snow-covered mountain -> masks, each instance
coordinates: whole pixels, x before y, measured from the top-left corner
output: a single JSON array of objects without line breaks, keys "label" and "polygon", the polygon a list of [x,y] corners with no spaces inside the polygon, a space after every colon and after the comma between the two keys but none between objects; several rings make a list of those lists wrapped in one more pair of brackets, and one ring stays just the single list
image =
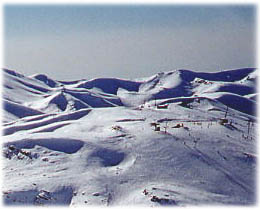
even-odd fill
[{"label": "snow-covered mountain", "polygon": [[4,161],[3,200],[6,205],[113,205],[142,205],[146,206],[169,205],[185,206],[189,205],[214,204],[251,205],[256,203],[256,184],[255,180],[256,166],[256,132],[257,122],[256,118],[257,96],[256,86],[257,78],[257,68],[244,68],[213,73],[195,72],[188,70],[177,70],[159,73],[150,77],[131,80],[126,80],[115,78],[100,78],[91,80],[65,81],[54,80],[43,74],[39,74],[28,77],[8,69],[3,69],[3,143]]},{"label": "snow-covered mountain", "polygon": [[[177,70],[165,73],[159,73],[149,78],[133,81],[111,78],[106,78],[94,79],[89,81],[85,80],[70,82],[61,82],[53,80],[44,75],[40,74],[27,77],[10,70],[4,69],[4,109],[6,113],[4,116],[4,121],[17,119],[22,117],[46,113],[53,113],[65,111],[79,110],[85,108],[109,107],[124,106],[136,106],[140,105],[146,101],[161,99],[188,97],[192,98],[203,97],[216,100],[239,111],[249,114],[254,115],[256,102],[256,98],[252,97],[252,94],[256,94],[256,83],[257,71],[251,67],[247,69],[241,69],[225,71],[214,73],[200,73],[187,70]],[[21,114],[19,110],[23,110]]]}]

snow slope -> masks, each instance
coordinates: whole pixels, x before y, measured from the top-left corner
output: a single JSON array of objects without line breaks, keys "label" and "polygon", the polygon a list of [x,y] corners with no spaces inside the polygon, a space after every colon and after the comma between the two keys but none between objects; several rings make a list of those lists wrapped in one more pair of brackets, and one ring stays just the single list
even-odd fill
[{"label": "snow slope", "polygon": [[[173,206],[214,205],[256,205],[256,137],[257,119],[255,114],[257,69],[240,69],[212,73],[195,72],[187,70],[178,70],[162,73],[146,78],[137,79],[133,81],[109,78],[63,82],[53,80],[44,75],[25,76],[10,70],[4,70],[3,99],[4,118],[3,129],[3,196],[4,205],[54,205],[77,206],[89,205],[100,206]],[[156,105],[168,105],[167,109],[162,109]]]}]

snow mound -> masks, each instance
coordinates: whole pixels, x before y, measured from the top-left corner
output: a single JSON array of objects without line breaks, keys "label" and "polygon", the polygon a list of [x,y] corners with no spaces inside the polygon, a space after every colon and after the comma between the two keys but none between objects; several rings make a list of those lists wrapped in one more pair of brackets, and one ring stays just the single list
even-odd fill
[{"label": "snow mound", "polygon": [[206,96],[210,98],[213,98],[217,100],[227,106],[231,108],[247,114],[252,115],[256,115],[256,102],[248,98],[235,94],[222,92],[218,92],[216,93],[205,93],[204,96]]},{"label": "snow mound", "polygon": [[47,76],[43,74],[37,74],[33,75],[30,77],[38,80],[42,82],[52,88],[58,86],[58,83],[55,81],[51,79]]},{"label": "snow mound", "polygon": [[48,139],[25,139],[17,141],[14,141],[10,143],[5,144],[4,146],[9,147],[7,146],[14,145],[16,148],[21,149],[31,149],[35,147],[36,145],[39,146],[47,148],[51,150],[67,153],[69,154],[76,153],[84,144],[82,141],[74,139],[67,139],[55,138],[52,138]]},{"label": "snow mound", "polygon": [[13,76],[22,78],[25,77],[25,76],[13,70],[5,69],[4,67],[3,72],[5,73]]},{"label": "snow mound", "polygon": [[59,93],[49,96],[51,97],[46,98],[47,100],[45,101],[47,101],[46,105],[47,107],[54,104],[58,107],[57,108],[63,111],[65,111],[67,107],[68,103],[67,99],[66,98],[63,93],[61,93],[57,92]]},{"label": "snow mound", "polygon": [[211,86],[201,88],[200,92],[201,91],[204,91],[199,93],[216,92],[224,92],[231,93],[243,96],[246,95],[251,94],[256,92],[255,87],[252,87],[245,85],[233,83],[231,84],[221,83],[217,83],[210,85]]},{"label": "snow mound", "polygon": [[111,95],[100,94],[95,92],[83,91],[69,91],[71,90],[65,92],[68,94],[69,94],[75,98],[83,103],[88,105],[90,107],[107,107],[120,106],[122,105],[121,101],[118,97]]},{"label": "snow mound", "polygon": [[42,112],[35,109],[30,108],[23,105],[12,102],[7,100],[3,100],[3,107],[5,112],[7,112],[4,116],[4,121],[6,115],[12,115],[16,117],[14,118],[23,118],[27,116],[30,116],[43,114]]},{"label": "snow mound", "polygon": [[98,78],[100,79],[96,79],[84,82],[79,84],[78,87],[81,88],[91,89],[95,87],[101,89],[103,92],[111,94],[116,94],[119,87],[127,90],[130,91],[135,91],[137,92],[141,83],[132,81],[119,79],[111,78]]},{"label": "snow mound", "polygon": [[49,115],[42,117],[34,119],[36,120],[31,121],[21,124],[15,124],[7,125],[3,130],[3,135],[9,135],[14,133],[18,131],[25,131],[30,130],[41,127],[59,122],[64,121],[76,120],[88,115],[91,110],[92,109],[81,109],[83,110],[75,111],[70,113],[66,113],[53,115]]},{"label": "snow mound", "polygon": [[[225,71],[211,73],[197,72],[195,73],[196,77],[197,77],[208,80],[213,81],[232,82],[239,81],[247,77],[248,75],[252,74],[257,71],[256,68],[241,68],[242,69],[223,70]],[[185,71],[185,75],[191,74],[190,73],[189,71]]]}]

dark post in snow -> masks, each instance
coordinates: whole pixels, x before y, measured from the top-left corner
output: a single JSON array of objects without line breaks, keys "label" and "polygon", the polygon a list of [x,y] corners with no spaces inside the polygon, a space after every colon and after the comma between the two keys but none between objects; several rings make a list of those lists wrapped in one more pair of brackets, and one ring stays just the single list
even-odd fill
[{"label": "dark post in snow", "polygon": [[248,121],[248,134],[249,136],[250,126],[250,118]]},{"label": "dark post in snow", "polygon": [[227,107],[225,115],[225,119],[227,117],[228,107],[227,105]]}]

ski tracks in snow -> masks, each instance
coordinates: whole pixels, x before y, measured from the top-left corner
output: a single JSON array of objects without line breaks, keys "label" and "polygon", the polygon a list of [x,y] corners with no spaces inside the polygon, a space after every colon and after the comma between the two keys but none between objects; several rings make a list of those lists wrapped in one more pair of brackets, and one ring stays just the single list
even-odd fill
[{"label": "ski tracks in snow", "polygon": [[247,193],[251,195],[255,193],[245,184],[245,183],[242,178],[234,174],[231,175],[231,173],[228,169],[224,167],[215,160],[200,150],[196,148],[191,148],[189,145],[185,144],[184,144],[186,148],[187,148],[190,150],[194,153],[198,154],[201,159],[202,157],[202,161],[204,162],[218,171],[225,175],[232,183],[237,185],[241,188]]}]

